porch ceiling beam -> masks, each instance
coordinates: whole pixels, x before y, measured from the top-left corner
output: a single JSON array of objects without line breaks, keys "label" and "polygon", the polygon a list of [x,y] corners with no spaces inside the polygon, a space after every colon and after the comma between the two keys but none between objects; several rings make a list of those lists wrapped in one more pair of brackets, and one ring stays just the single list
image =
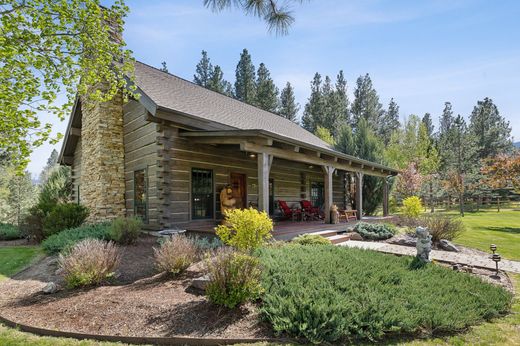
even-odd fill
[{"label": "porch ceiling beam", "polygon": [[273,147],[259,145],[248,141],[244,141],[240,143],[240,149],[243,151],[251,152],[259,154],[261,153],[265,153],[281,159],[301,162],[312,165],[319,166],[331,166],[337,169],[353,172],[360,172],[375,176],[384,177],[388,175],[375,170],[373,170],[367,167],[352,166],[345,163],[335,162],[333,159],[329,160],[323,158],[319,158],[314,155],[305,154],[300,152],[297,153],[292,151]]},{"label": "porch ceiling beam", "polygon": [[62,160],[63,164],[68,165],[72,165],[73,163],[73,156],[63,156]]},{"label": "porch ceiling beam", "polygon": [[235,144],[239,145],[245,140],[259,145],[270,146],[273,144],[272,139],[266,138],[257,137],[253,138],[243,137],[223,137],[219,136],[215,137],[198,137],[184,136],[189,137],[192,142],[202,144]]}]

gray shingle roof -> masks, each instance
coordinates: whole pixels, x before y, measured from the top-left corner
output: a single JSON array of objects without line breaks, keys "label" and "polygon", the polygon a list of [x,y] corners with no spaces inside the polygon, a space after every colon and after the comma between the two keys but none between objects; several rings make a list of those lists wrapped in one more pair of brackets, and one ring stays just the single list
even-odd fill
[{"label": "gray shingle roof", "polygon": [[140,62],[135,63],[135,83],[157,106],[222,124],[241,130],[262,130],[319,147],[330,149],[328,144],[298,125],[282,117],[202,87],[176,76],[164,72]]}]

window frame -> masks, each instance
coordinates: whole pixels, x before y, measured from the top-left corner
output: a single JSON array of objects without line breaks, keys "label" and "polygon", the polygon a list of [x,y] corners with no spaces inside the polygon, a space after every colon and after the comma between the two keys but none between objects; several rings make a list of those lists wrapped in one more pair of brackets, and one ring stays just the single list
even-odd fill
[{"label": "window frame", "polygon": [[[203,220],[214,220],[216,213],[216,202],[215,197],[216,199],[215,186],[215,177],[214,170],[209,168],[192,167],[190,171],[190,197],[189,201],[190,209],[190,220],[196,220],[194,221]],[[205,217],[198,217],[195,215],[194,208],[195,207],[194,200],[195,193],[194,192],[194,171],[203,171],[207,173],[209,172],[211,176],[211,185],[210,192],[211,196],[207,199],[211,204],[211,208],[207,209],[211,214]]]},{"label": "window frame", "polygon": [[[133,173],[133,208],[134,216],[141,218],[146,225],[149,221],[149,193],[148,170],[148,166],[143,168],[134,170]],[[136,191],[137,184],[136,183],[136,174],[143,171],[144,175],[143,183],[144,181],[144,191],[145,197],[143,201],[144,209],[144,216],[137,214],[138,206]]]}]

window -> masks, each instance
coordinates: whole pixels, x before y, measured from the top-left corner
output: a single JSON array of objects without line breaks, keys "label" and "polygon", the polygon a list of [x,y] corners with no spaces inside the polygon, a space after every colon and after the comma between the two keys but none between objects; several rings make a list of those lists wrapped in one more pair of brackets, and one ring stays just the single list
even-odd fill
[{"label": "window", "polygon": [[192,211],[192,219],[212,219],[214,211],[214,199],[213,176],[212,170],[196,169],[192,169],[191,189],[192,189],[191,197]]},{"label": "window", "polygon": [[311,197],[311,202],[314,207],[320,207],[323,205],[324,201],[324,186],[323,182],[311,182],[311,189],[310,193]]},{"label": "window", "polygon": [[148,220],[148,192],[147,171],[145,168],[140,170],[134,171],[134,215],[139,217],[146,223]]}]

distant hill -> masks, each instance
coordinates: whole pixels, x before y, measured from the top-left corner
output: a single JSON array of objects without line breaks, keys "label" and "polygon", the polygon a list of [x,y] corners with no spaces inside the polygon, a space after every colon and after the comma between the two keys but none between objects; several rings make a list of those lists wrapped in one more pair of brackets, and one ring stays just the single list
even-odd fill
[{"label": "distant hill", "polygon": [[517,148],[520,148],[520,142],[516,142],[512,144]]}]

